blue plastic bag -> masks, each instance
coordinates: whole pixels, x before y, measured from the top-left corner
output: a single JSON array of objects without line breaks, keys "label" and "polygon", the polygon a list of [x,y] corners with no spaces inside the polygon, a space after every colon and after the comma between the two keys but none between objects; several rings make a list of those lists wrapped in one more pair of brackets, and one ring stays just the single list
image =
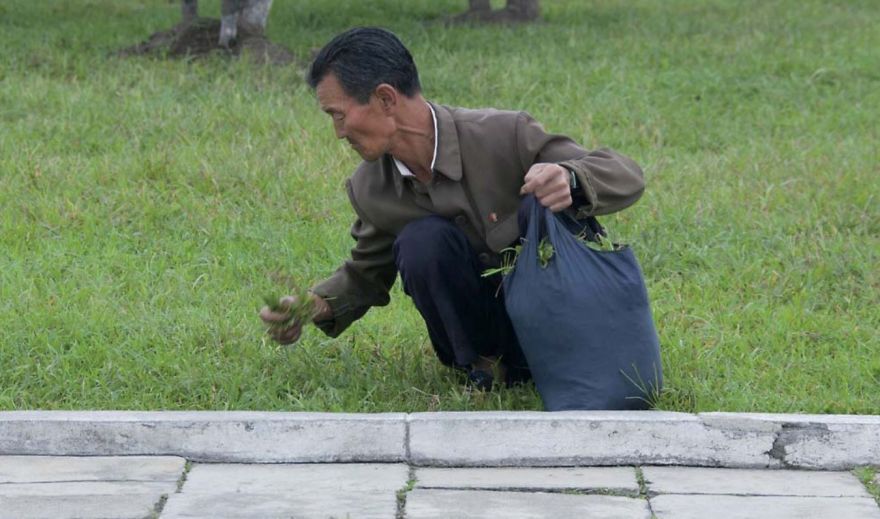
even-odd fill
[{"label": "blue plastic bag", "polygon": [[[632,250],[628,247],[611,251],[593,250],[573,236],[551,211],[541,206],[531,195],[524,203],[529,215],[524,241],[513,271],[503,280],[506,308],[546,410],[647,409],[662,386],[662,373],[658,339],[641,270]],[[545,268],[539,263],[538,246],[546,227],[546,236],[553,248],[553,254]]]}]

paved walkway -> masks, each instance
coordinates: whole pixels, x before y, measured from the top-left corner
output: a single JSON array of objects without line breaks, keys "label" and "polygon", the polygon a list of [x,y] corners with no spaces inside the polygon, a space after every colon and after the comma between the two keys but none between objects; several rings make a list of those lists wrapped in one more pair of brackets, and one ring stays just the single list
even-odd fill
[{"label": "paved walkway", "polygon": [[403,463],[251,464],[191,463],[177,456],[0,456],[0,518],[217,518],[224,517],[481,518],[579,518],[666,519],[705,518],[880,519],[880,507],[860,480],[848,471],[766,470],[649,466],[542,468],[448,468],[412,467]]}]

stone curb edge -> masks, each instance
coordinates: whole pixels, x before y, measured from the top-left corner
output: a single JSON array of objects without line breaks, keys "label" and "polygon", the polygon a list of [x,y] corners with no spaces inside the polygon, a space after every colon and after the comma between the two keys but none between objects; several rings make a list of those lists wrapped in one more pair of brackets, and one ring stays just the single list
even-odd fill
[{"label": "stone curb edge", "polygon": [[323,413],[179,411],[0,411],[0,455],[66,455],[70,456],[173,455],[204,462],[275,463],[354,462],[406,462],[419,466],[565,466],[588,465],[681,465],[741,468],[790,468],[840,470],[867,465],[880,465],[880,415],[798,415],[741,413],[704,413],[696,414],[656,411],[480,412],[351,414]]}]

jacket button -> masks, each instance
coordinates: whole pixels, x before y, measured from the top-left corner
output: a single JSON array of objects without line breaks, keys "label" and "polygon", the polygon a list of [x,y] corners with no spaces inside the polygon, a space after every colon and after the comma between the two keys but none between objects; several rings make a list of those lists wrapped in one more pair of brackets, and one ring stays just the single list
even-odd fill
[{"label": "jacket button", "polygon": [[467,220],[466,216],[462,215],[457,215],[454,220],[457,225],[462,226],[466,225],[467,221]]},{"label": "jacket button", "polygon": [[484,264],[488,264],[490,261],[490,255],[487,253],[480,253],[478,256],[479,261]]}]

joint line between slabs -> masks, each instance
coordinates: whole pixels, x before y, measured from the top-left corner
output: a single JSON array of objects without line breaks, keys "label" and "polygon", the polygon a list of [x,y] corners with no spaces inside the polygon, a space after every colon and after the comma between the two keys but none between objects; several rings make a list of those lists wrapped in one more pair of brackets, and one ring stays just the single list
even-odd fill
[{"label": "joint line between slabs", "polygon": [[404,422],[405,424],[405,436],[404,441],[405,461],[409,464],[411,464],[411,448],[410,444],[411,438],[410,423],[410,419],[409,415],[407,415]]}]

